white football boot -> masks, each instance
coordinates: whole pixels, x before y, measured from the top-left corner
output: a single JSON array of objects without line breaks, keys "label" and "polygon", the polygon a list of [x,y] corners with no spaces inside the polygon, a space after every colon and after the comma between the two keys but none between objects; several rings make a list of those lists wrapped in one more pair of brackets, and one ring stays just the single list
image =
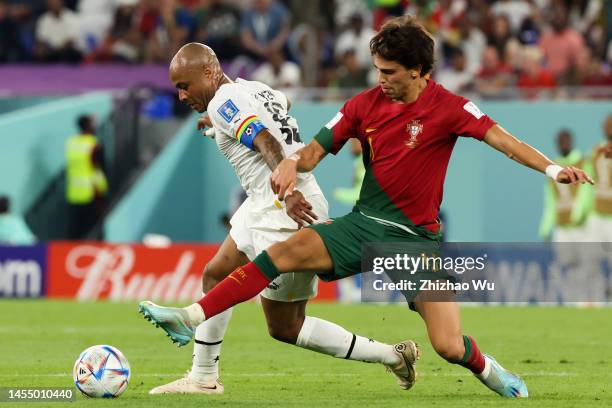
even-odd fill
[{"label": "white football boot", "polygon": [[203,383],[196,382],[190,378],[189,373],[187,373],[184,377],[166,384],[154,388],[149,391],[149,394],[224,394],[224,386],[217,380],[211,382]]},{"label": "white football boot", "polygon": [[417,374],[414,367],[416,362],[420,357],[420,351],[417,344],[411,340],[407,340],[394,345],[394,349],[400,358],[400,362],[394,366],[387,366],[387,371],[393,373],[397,380],[398,385],[405,390],[409,390],[414,384],[416,380]]}]

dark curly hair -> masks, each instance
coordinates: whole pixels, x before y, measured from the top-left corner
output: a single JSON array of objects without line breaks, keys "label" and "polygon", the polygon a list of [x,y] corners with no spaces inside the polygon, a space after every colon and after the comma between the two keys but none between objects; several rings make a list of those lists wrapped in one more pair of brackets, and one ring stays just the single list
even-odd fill
[{"label": "dark curly hair", "polygon": [[370,48],[372,55],[377,55],[382,58],[389,61],[394,61],[409,69],[415,69],[420,65],[421,68],[420,75],[423,76],[427,74],[432,70],[434,63],[434,40],[430,33],[413,17],[409,15],[404,15],[390,20],[383,25],[380,30],[370,41]]}]

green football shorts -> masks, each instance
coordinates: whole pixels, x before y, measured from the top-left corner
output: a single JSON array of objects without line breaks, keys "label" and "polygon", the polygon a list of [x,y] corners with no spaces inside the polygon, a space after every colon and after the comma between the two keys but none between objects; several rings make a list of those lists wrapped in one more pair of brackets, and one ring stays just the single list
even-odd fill
[{"label": "green football shorts", "polygon": [[308,227],[317,232],[323,241],[333,262],[334,270],[330,273],[318,274],[319,278],[325,281],[331,281],[355,275],[366,271],[362,271],[362,244],[368,243],[389,244],[405,243],[408,248],[414,243],[416,248],[425,246],[437,249],[439,245],[438,241],[418,235],[411,234],[397,227],[384,225],[355,211],[344,216],[333,219],[326,223],[315,224]]}]

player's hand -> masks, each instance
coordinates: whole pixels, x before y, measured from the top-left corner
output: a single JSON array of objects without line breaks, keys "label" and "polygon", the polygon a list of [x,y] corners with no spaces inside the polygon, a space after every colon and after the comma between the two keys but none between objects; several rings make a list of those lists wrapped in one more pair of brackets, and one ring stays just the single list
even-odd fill
[{"label": "player's hand", "polygon": [[199,118],[197,125],[197,129],[201,131],[203,136],[209,137],[213,139],[215,138],[215,132],[211,121],[209,116],[206,113]]},{"label": "player's hand", "polygon": [[210,118],[207,114],[203,114],[199,119],[197,123],[197,128],[198,130],[202,130],[208,127],[208,128],[212,128],[212,123]]},{"label": "player's hand", "polygon": [[582,170],[571,166],[569,166],[562,169],[557,176],[557,182],[564,184],[574,184],[579,183],[583,184],[585,183],[594,184],[594,181]]},{"label": "player's hand", "polygon": [[298,228],[300,229],[314,222],[318,218],[312,210],[312,205],[306,200],[301,192],[296,189],[292,194],[285,197],[286,207],[287,214],[298,224]]},{"label": "player's hand", "polygon": [[293,193],[296,184],[297,176],[297,161],[289,159],[283,159],[281,162],[272,173],[270,180],[271,180],[271,185],[273,192],[277,195],[279,200],[284,201],[285,197]]}]

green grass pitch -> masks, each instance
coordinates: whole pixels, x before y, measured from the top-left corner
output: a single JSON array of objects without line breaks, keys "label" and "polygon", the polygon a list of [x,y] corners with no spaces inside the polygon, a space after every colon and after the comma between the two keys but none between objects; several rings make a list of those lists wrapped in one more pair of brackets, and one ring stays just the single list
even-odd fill
[{"label": "green grass pitch", "polygon": [[392,343],[408,338],[415,339],[422,347],[423,355],[418,364],[419,380],[411,391],[401,391],[382,366],[336,359],[279,343],[268,337],[260,306],[251,302],[236,308],[223,347],[221,361],[221,379],[226,388],[223,396],[151,396],[146,393],[150,388],[180,377],[190,367],[192,346],[174,347],[160,329],[156,329],[138,315],[136,303],[83,303],[53,301],[1,300],[0,305],[0,387],[73,386],[71,372],[74,361],[83,349],[94,344],[108,344],[118,347],[130,361],[133,376],[128,390],[117,400],[91,400],[79,395],[75,403],[0,403],[0,406],[40,406],[187,407],[273,406],[284,407],[430,407],[530,406],[535,407],[553,407],[612,406],[612,312],[609,308],[593,309],[516,307],[467,307],[462,310],[464,331],[474,336],[483,351],[492,354],[506,367],[521,374],[529,386],[530,398],[526,400],[506,400],[490,392],[463,368],[446,363],[434,353],[427,341],[424,327],[419,317],[404,306],[313,304],[308,307],[308,314],[334,321],[357,333]]}]

